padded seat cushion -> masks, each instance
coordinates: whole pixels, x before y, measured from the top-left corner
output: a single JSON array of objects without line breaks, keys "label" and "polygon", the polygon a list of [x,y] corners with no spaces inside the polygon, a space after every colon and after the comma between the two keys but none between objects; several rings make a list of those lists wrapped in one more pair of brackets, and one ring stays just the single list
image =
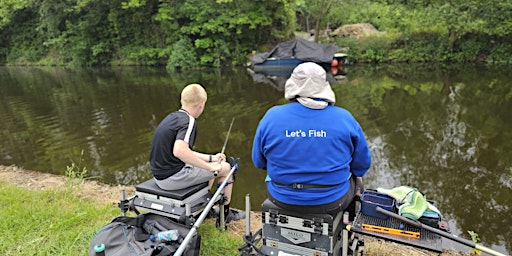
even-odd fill
[{"label": "padded seat cushion", "polygon": [[187,188],[179,190],[164,190],[158,187],[154,179],[149,180],[144,182],[136,186],[136,191],[157,195],[178,200],[183,200],[199,191],[208,186],[208,182],[200,184]]},{"label": "padded seat cushion", "polygon": [[[275,210],[280,214],[281,214],[298,217],[301,218],[311,218],[315,217],[317,218],[321,218],[327,222],[330,220],[332,223],[332,221],[336,216],[326,213],[302,213],[293,211],[289,209],[283,208],[275,204],[270,200],[267,197],[262,204],[262,212],[268,212],[271,210]],[[316,206],[310,206],[314,208]]]}]

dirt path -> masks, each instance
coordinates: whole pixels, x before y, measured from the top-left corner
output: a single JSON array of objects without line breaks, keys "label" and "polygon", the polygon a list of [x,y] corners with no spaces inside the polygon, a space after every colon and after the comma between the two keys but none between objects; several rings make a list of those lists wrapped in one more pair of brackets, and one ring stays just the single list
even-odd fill
[{"label": "dirt path", "polygon": [[[9,183],[35,190],[46,189],[52,189],[69,185],[69,179],[64,176],[30,171],[14,166],[6,166],[0,165],[0,179]],[[134,194],[134,187],[130,186],[111,186],[94,181],[86,180],[81,180],[76,184],[80,187],[78,196],[84,198],[91,200],[100,204],[111,204],[115,207],[120,199],[120,192],[123,188],[128,196]],[[450,256],[461,256],[470,255],[450,250],[446,250],[441,254],[431,252],[373,238],[369,237],[365,237],[365,247],[366,255],[392,255],[415,256],[429,256],[433,255]],[[227,230],[239,236],[241,241],[245,231],[245,221],[241,220],[230,223]],[[251,231],[254,232],[261,228],[261,212],[251,212]]]}]

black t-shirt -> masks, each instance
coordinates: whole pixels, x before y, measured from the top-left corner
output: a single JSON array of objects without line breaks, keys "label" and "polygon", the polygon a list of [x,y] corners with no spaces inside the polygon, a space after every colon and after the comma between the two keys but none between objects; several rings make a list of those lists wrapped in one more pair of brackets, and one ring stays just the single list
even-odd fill
[{"label": "black t-shirt", "polygon": [[180,109],[167,115],[160,123],[155,130],[152,142],[150,156],[150,167],[154,177],[159,180],[165,179],[180,171],[186,164],[173,155],[173,148],[175,140],[183,140],[188,143],[190,148],[193,147],[197,131],[195,119],[184,110]]}]

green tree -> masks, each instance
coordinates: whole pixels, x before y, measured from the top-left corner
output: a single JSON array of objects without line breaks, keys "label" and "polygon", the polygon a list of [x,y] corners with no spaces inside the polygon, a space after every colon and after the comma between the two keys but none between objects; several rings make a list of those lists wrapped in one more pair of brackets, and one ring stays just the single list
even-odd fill
[{"label": "green tree", "polygon": [[0,33],[4,27],[5,26],[11,23],[13,18],[17,13],[25,8],[32,6],[32,2],[34,1],[23,0],[25,1],[15,0],[4,0],[0,1]]},{"label": "green tree", "polygon": [[[302,30],[309,27],[309,20],[317,32],[331,25],[336,26],[351,23],[371,23],[379,30],[389,32],[387,38],[378,38],[376,42],[353,40],[349,42],[351,49],[360,49],[354,56],[384,61],[468,61],[485,60],[506,62],[511,61],[512,47],[509,43],[512,38],[512,1],[472,0],[467,1],[443,0],[320,0],[316,1],[296,0],[123,0],[102,1],[98,0],[0,0],[0,63],[27,65],[78,65],[82,66],[105,65],[165,65],[174,66],[179,63],[169,58],[186,55],[175,52],[179,40],[185,39],[190,43],[186,52],[197,59],[192,60],[196,66],[212,66],[216,67],[233,64],[245,64],[252,51],[266,50],[277,43],[292,38],[296,30],[297,20],[302,21]],[[315,33],[316,42],[320,33]],[[345,42],[338,41],[342,47]],[[185,63],[176,66],[189,65]]]},{"label": "green tree", "polygon": [[[329,28],[331,19],[338,16],[340,14],[339,10],[342,10],[343,2],[342,0],[330,0],[308,1],[301,0],[296,3],[297,12],[305,17],[308,24],[308,30],[309,28],[309,20],[311,19],[314,25],[314,41],[317,42],[319,41],[319,36],[321,31],[325,31],[324,29]],[[339,18],[335,18],[335,23],[339,23]]]},{"label": "green tree", "polygon": [[179,6],[178,13],[175,18],[180,26],[180,33],[192,39],[200,57],[200,64],[218,66],[228,61],[236,63],[242,63],[246,61],[246,56],[253,48],[255,44],[263,43],[274,38],[283,38],[294,32],[289,30],[286,34],[274,33],[278,31],[286,31],[295,21],[290,14],[291,7],[286,0],[280,1],[246,1],[240,0],[220,1],[187,0],[183,5]]}]

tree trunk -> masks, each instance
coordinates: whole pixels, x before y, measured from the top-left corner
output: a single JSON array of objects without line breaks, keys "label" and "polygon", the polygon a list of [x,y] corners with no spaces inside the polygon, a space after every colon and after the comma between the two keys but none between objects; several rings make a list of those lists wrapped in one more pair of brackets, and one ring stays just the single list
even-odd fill
[{"label": "tree trunk", "polygon": [[450,26],[449,31],[448,44],[450,52],[453,52],[454,45],[457,39],[457,34],[454,28]]},{"label": "tree trunk", "polygon": [[320,24],[321,20],[319,17],[316,21],[315,27],[315,31],[314,42],[318,42],[320,30]]}]

